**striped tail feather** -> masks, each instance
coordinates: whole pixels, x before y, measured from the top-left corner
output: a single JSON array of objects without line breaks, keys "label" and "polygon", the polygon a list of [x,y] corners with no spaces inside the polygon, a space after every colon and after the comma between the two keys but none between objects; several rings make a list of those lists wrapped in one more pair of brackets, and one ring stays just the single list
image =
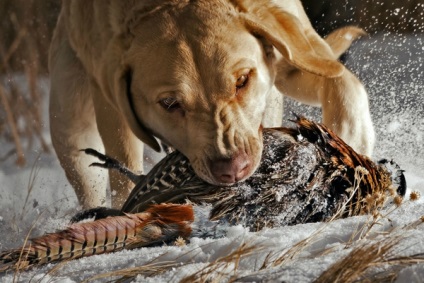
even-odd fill
[{"label": "striped tail feather", "polygon": [[46,235],[33,239],[22,248],[0,253],[0,272],[11,270],[20,270],[47,263],[70,259],[75,259],[87,256],[112,252],[121,250],[153,245],[171,241],[179,237],[188,238],[191,233],[191,224],[194,219],[194,213],[191,205],[160,204],[152,206],[144,212],[135,214],[130,214],[102,219],[91,222],[74,224],[64,230]]}]

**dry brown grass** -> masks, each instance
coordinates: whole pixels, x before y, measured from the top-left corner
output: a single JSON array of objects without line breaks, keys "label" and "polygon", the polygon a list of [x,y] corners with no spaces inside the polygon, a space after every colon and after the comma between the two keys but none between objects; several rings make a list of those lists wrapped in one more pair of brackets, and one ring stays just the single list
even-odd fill
[{"label": "dry brown grass", "polygon": [[[414,202],[420,198],[419,193],[413,191],[407,201],[399,200],[395,198],[391,207],[386,208],[384,213],[379,209],[374,209],[366,222],[360,228],[353,232],[345,247],[353,248],[349,254],[332,265],[322,273],[315,283],[328,282],[394,282],[397,277],[398,272],[402,267],[419,263],[424,263],[424,254],[420,253],[406,256],[402,256],[396,255],[400,252],[397,248],[400,242],[409,236],[407,232],[417,228],[424,223],[423,217],[404,226],[381,232],[372,233],[373,227],[382,224],[383,220],[390,220],[389,217],[403,203]],[[376,272],[375,269],[382,266],[386,267],[384,272]]]},{"label": "dry brown grass", "polygon": [[[405,233],[413,227],[422,224],[422,219],[395,231],[393,231],[384,236],[371,241],[367,240],[369,239],[357,241],[351,252],[346,256],[332,265],[325,271],[320,276],[315,282],[317,283],[326,282],[393,282],[396,278],[399,270],[403,267],[420,263],[424,263],[424,254],[420,253],[404,256],[396,255],[400,252],[397,248],[400,242],[406,238]],[[384,272],[377,272],[375,268],[384,267]]]},{"label": "dry brown grass", "polygon": [[127,280],[135,279],[136,276],[140,275],[149,277],[150,276],[156,276],[162,273],[170,270],[181,265],[175,262],[168,262],[162,261],[164,262],[151,262],[141,266],[114,271],[101,274],[92,277],[81,282],[84,283],[90,282],[101,279],[105,279],[118,278],[112,281],[114,282],[128,282]]},{"label": "dry brown grass", "polygon": [[401,239],[401,237],[389,237],[383,241],[379,241],[371,243],[365,242],[352,250],[347,256],[334,264],[320,275],[320,276],[314,283],[339,282],[347,283],[365,280],[371,278],[366,278],[366,271],[379,264],[383,264],[386,260],[386,258]]},{"label": "dry brown grass", "polygon": [[24,240],[18,262],[13,266],[14,273],[13,282],[19,282],[19,279],[20,273],[26,270],[27,266],[26,261],[27,263],[27,258],[28,254],[26,253],[24,248],[30,239],[32,231],[34,229],[41,218],[43,214],[44,213],[40,213],[36,219],[33,222]]},{"label": "dry brown grass", "polygon": [[186,277],[181,280],[180,283],[197,283],[206,282],[210,283],[229,282],[234,282],[237,277],[237,273],[239,266],[241,260],[246,257],[253,254],[261,251],[261,247],[256,245],[251,245],[246,243],[242,243],[238,248],[231,252],[227,255],[219,258],[208,264],[205,268]]}]

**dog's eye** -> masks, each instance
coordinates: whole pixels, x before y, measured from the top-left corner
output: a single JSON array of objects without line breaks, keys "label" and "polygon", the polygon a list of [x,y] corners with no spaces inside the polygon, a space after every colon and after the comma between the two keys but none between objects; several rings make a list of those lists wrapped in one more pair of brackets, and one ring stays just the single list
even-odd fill
[{"label": "dog's eye", "polygon": [[248,74],[244,74],[246,75],[242,75],[239,77],[238,78],[236,82],[236,89],[238,90],[246,86],[246,85],[248,81]]},{"label": "dog's eye", "polygon": [[159,103],[164,109],[170,112],[181,108],[181,104],[174,98],[170,97],[166,97],[168,98],[161,99]]}]

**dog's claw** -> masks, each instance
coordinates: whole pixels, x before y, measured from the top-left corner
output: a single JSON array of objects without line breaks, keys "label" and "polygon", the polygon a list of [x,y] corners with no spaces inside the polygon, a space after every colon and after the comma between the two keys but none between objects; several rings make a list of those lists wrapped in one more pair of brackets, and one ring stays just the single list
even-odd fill
[{"label": "dog's claw", "polygon": [[127,177],[128,178],[135,184],[139,182],[143,177],[144,179],[144,175],[139,175],[134,173],[118,161],[117,160],[99,152],[91,148],[87,148],[80,150],[87,154],[95,157],[102,161],[104,161],[104,163],[94,162],[89,165],[91,167],[100,167],[100,168],[116,170]]}]

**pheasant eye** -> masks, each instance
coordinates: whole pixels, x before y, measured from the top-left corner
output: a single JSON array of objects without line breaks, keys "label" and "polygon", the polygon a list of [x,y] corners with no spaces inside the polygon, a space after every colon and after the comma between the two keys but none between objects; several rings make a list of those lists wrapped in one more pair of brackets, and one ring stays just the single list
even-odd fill
[{"label": "pheasant eye", "polygon": [[170,112],[181,108],[181,104],[177,101],[177,99],[170,97],[166,97],[168,98],[161,99],[159,102],[162,107],[166,110]]},{"label": "pheasant eye", "polygon": [[238,78],[236,82],[236,86],[237,90],[242,88],[245,87],[248,81],[248,74],[244,74],[246,75],[242,75],[239,77]]}]

